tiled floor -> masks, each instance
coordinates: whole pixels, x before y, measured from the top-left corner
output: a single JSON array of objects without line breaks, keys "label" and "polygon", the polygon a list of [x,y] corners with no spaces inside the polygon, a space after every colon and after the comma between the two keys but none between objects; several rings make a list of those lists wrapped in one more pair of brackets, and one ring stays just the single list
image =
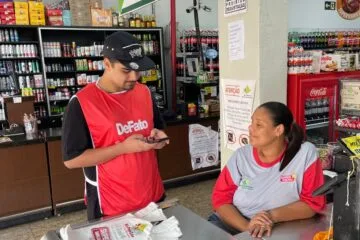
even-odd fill
[{"label": "tiled floor", "polygon": [[[6,229],[0,230],[0,240],[39,240],[44,234],[50,230],[54,230],[69,224],[80,223],[86,221],[86,214],[85,210],[66,214],[61,216],[43,220]],[[190,209],[202,217],[207,218],[211,212],[211,201],[210,197],[215,180],[209,180],[177,188],[173,188],[166,191],[167,195],[167,199],[178,198],[182,205]]]}]

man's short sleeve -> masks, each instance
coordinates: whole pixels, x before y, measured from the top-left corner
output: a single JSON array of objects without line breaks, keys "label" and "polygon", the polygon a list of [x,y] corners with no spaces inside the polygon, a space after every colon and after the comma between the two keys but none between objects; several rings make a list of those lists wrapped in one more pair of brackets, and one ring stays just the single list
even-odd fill
[{"label": "man's short sleeve", "polygon": [[83,113],[79,102],[77,98],[73,97],[70,101],[65,111],[62,129],[62,144],[63,160],[65,161],[70,160],[80,155],[87,149],[93,148],[92,142],[89,130]]}]

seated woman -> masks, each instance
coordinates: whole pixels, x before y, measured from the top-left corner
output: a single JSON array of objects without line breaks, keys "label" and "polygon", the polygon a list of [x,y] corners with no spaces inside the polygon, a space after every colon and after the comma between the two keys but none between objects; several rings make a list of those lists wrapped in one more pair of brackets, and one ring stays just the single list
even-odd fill
[{"label": "seated woman", "polygon": [[252,116],[252,122],[249,127],[250,139],[250,144],[238,149],[231,157],[218,178],[213,191],[212,202],[215,213],[209,217],[209,221],[232,234],[247,231],[254,237],[261,237],[265,234],[270,235],[273,223],[309,218],[322,211],[325,206],[325,200],[324,196],[312,197],[312,192],[324,183],[321,164],[318,158],[316,148],[309,142],[303,142],[303,130],[294,122],[291,111],[284,104],[277,102],[267,102],[258,107]]}]

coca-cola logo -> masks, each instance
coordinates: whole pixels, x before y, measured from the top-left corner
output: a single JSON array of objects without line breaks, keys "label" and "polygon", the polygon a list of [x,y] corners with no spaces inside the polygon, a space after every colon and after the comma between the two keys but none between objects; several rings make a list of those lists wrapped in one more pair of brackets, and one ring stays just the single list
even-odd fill
[{"label": "coca-cola logo", "polygon": [[311,88],[310,95],[311,97],[315,97],[324,96],[327,94],[327,88],[313,88],[312,90]]}]

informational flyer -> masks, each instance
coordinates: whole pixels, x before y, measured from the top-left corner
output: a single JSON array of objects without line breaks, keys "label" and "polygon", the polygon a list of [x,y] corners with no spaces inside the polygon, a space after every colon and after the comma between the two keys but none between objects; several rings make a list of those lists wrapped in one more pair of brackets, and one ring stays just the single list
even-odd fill
[{"label": "informational flyer", "polygon": [[246,12],[248,7],[247,0],[225,0],[224,16],[226,17]]},{"label": "informational flyer", "polygon": [[229,50],[229,60],[232,61],[244,59],[245,54],[244,53],[244,38],[245,40],[244,31],[244,21],[242,20],[237,20],[239,21],[230,22],[228,25],[228,32],[229,36],[228,37],[229,41],[228,48],[229,46],[228,52]]},{"label": "informational flyer", "polygon": [[341,80],[341,88],[340,92],[341,100],[341,112],[344,114],[349,114],[353,115],[360,116],[360,82],[357,78],[356,80]]},{"label": "informational flyer", "polygon": [[221,79],[221,99],[223,106],[224,111],[222,113],[225,146],[229,149],[234,150],[249,143],[249,135],[248,128],[251,123],[251,117],[253,109],[254,96],[255,92],[255,86],[256,84],[254,80],[241,80],[225,79]]},{"label": "informational flyer", "polygon": [[219,164],[219,141],[218,132],[211,129],[211,127],[206,127],[199,124],[189,124],[189,149],[191,157],[192,168],[193,170],[206,167],[215,166]]}]

